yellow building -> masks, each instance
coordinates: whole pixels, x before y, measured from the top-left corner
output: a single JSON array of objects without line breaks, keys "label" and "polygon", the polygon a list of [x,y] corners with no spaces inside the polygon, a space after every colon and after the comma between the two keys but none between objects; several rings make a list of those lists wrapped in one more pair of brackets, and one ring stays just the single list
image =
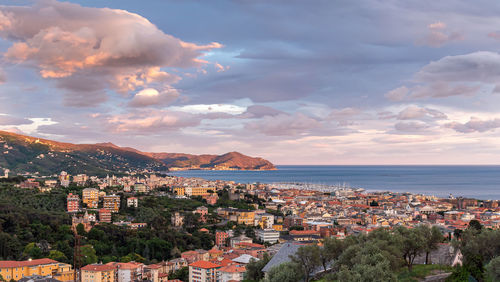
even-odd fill
[{"label": "yellow building", "polygon": [[120,196],[116,195],[110,195],[108,196],[104,196],[103,199],[103,207],[113,213],[119,212],[120,206]]},{"label": "yellow building", "polygon": [[283,225],[281,224],[275,224],[271,227],[275,230],[278,231],[283,231]]},{"label": "yellow building", "polygon": [[4,279],[8,281],[12,279],[16,281],[24,277],[29,276],[36,275],[45,276],[50,275],[57,279],[61,281],[74,281],[74,272],[71,265],[63,263],[58,262],[54,260],[46,258],[42,258],[44,259],[39,259],[23,261],[0,261],[0,274]]},{"label": "yellow building", "polygon": [[186,187],[185,190],[185,194],[188,196],[207,196],[211,194],[211,193],[207,192],[210,191],[215,192],[216,190],[216,188],[212,187]]},{"label": "yellow building", "polygon": [[254,225],[255,215],[256,214],[252,211],[238,211],[236,212],[237,218],[237,223],[240,224],[250,225]]},{"label": "yellow building", "polygon": [[176,187],[175,186],[174,191],[178,196],[184,196],[185,194],[185,187]]},{"label": "yellow building", "polygon": [[87,265],[81,268],[81,282],[115,282],[115,267],[111,265],[95,264],[90,264],[92,265]]},{"label": "yellow building", "polygon": [[90,208],[98,208],[99,194],[99,190],[95,188],[84,188],[82,192],[82,201]]}]

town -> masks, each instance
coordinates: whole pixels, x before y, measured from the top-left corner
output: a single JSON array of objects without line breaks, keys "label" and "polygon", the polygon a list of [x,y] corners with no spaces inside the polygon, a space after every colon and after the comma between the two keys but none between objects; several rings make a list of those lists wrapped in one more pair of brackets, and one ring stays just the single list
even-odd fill
[{"label": "town", "polygon": [[[64,171],[55,176],[20,178],[14,189],[35,191],[48,194],[60,189],[64,191],[66,214],[71,217],[71,232],[75,236],[72,256],[73,260],[64,262],[46,257],[28,257],[23,261],[0,261],[0,274],[5,280],[26,281],[49,281],[43,279],[48,277],[62,281],[133,281],[144,280],[155,281],[244,281],[248,265],[265,260],[262,270],[264,274],[273,267],[289,261],[290,257],[302,246],[321,244],[328,238],[343,240],[349,236],[369,233],[380,228],[392,229],[403,226],[409,228],[425,225],[439,229],[444,239],[431,255],[432,261],[454,266],[461,263],[461,253],[449,243],[473,222],[486,228],[497,229],[500,224],[500,212],[497,201],[484,201],[451,196],[447,199],[409,193],[371,192],[343,187],[331,191],[306,189],[258,183],[248,184],[231,181],[213,181],[196,178],[184,178],[165,175],[147,174],[99,177],[82,174],[72,176]],[[159,254],[152,246],[143,248],[141,254],[133,253],[123,257],[105,256],[90,243],[100,229],[113,227],[128,232],[136,232],[160,229],[156,226],[169,225],[169,230],[192,237],[196,234],[203,243],[186,245],[182,247],[171,245],[169,255]],[[160,222],[160,217],[156,218],[136,212],[141,206],[155,208],[149,203],[156,199],[164,199],[170,203],[182,203],[170,208],[163,207],[169,216],[168,222]],[[89,260],[83,251],[90,248],[93,258]],[[40,242],[35,242],[29,249],[41,249]],[[3,180],[11,179],[6,169]]]}]

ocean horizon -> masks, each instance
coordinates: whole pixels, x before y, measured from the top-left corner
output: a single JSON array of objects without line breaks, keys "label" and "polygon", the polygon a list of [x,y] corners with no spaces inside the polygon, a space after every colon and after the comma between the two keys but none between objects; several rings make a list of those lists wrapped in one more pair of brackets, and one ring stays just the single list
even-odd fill
[{"label": "ocean horizon", "polygon": [[368,191],[382,191],[407,192],[442,197],[447,197],[451,194],[456,197],[460,196],[488,200],[500,200],[500,165],[277,165],[277,170],[269,171],[225,171],[203,170],[190,170],[170,172],[167,174],[182,177],[198,177],[210,180],[230,180],[242,183],[267,183],[286,182],[309,183],[330,185],[345,184],[355,188],[362,188]]}]

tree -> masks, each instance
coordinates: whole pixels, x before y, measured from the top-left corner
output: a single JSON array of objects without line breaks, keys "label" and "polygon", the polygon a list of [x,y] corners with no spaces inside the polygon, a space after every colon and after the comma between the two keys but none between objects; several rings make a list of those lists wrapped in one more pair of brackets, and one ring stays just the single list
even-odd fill
[{"label": "tree", "polygon": [[188,281],[189,279],[189,269],[188,267],[184,267],[176,271],[168,277],[170,281],[171,280],[178,279],[182,281]]},{"label": "tree", "polygon": [[479,221],[474,219],[472,220],[470,220],[468,227],[469,228],[473,228],[478,231],[481,231],[483,227]]},{"label": "tree", "polygon": [[500,281],[500,256],[498,256],[493,259],[486,265],[486,269],[488,277],[493,281]]},{"label": "tree", "polygon": [[43,254],[42,255],[42,251],[33,241],[25,246],[23,253],[25,256],[33,259],[37,259],[42,258]]},{"label": "tree", "polygon": [[425,263],[425,264],[429,264],[429,256],[430,252],[431,252],[438,249],[439,245],[439,243],[443,242],[444,238],[441,232],[438,227],[434,226],[430,228],[426,225],[421,225],[417,227],[417,228],[424,238],[424,250],[426,254]]},{"label": "tree", "polygon": [[320,254],[320,248],[316,245],[309,245],[300,247],[294,255],[290,257],[293,263],[295,263],[303,271],[305,282],[308,282],[311,276],[316,268],[321,265]]},{"label": "tree", "polygon": [[334,260],[338,259],[339,257],[342,253],[345,247],[345,245],[343,241],[339,240],[334,237],[328,237],[330,238],[325,238],[323,242],[323,246],[320,251],[320,257],[321,263],[324,269],[324,271],[326,271],[329,263],[330,263]]},{"label": "tree", "polygon": [[[283,263],[279,265],[275,266],[269,270],[267,277],[266,282],[292,282],[301,281],[304,277],[304,273],[299,270],[301,266],[291,262],[286,262],[288,263]],[[305,280],[308,281],[308,279]]]},{"label": "tree", "polygon": [[83,265],[86,265],[96,263],[98,260],[98,258],[94,249],[92,245],[85,245],[80,247],[81,259]]},{"label": "tree", "polygon": [[51,250],[49,253],[48,258],[61,262],[64,262],[68,260],[66,256],[63,252],[56,250]]},{"label": "tree", "polygon": [[77,234],[81,236],[85,236],[86,234],[85,228],[83,224],[81,223],[79,223],[76,227]]},{"label": "tree", "polygon": [[403,227],[398,227],[396,230],[396,235],[398,236],[399,246],[402,252],[403,258],[405,261],[409,271],[412,271],[414,260],[417,256],[425,250],[425,241],[424,237],[419,230],[415,229],[410,229]]},{"label": "tree", "polygon": [[248,265],[247,263],[246,270],[246,271],[244,275],[244,279],[247,280],[251,280],[258,281],[264,278],[264,274],[262,270],[266,264],[270,261],[270,256],[266,253],[264,253],[264,257],[260,260],[256,260],[252,259]]}]

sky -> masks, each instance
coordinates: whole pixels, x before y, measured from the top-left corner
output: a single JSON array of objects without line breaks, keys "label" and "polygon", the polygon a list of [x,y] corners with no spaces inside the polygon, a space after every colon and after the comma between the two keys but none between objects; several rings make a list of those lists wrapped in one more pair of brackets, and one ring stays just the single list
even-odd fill
[{"label": "sky", "polygon": [[405,1],[267,0],[162,0],[8,1],[0,0],[0,129],[66,142],[81,143],[109,142],[151,152],[171,152],[220,154],[231,151],[263,157],[277,164],[335,164],[340,165],[373,164],[500,164],[500,3],[496,1],[436,1],[414,0]]}]

